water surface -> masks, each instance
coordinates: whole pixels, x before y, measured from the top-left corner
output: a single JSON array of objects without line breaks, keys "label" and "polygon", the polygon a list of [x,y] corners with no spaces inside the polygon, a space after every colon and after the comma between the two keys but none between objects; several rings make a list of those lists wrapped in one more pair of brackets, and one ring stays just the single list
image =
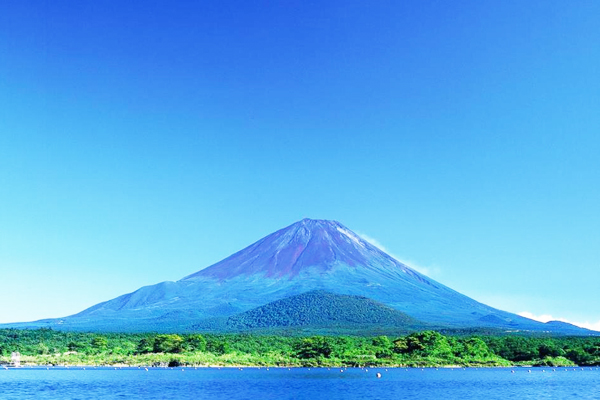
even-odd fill
[{"label": "water surface", "polygon": [[[0,369],[0,399],[203,399],[220,400],[253,399],[270,400],[300,399],[355,400],[382,399],[505,399],[509,398],[528,399],[600,399],[600,370],[596,368],[544,368],[434,369],[346,369],[341,373],[340,369],[314,368],[242,368],[167,368],[122,368],[43,368]],[[375,376],[379,371],[381,378]]]}]

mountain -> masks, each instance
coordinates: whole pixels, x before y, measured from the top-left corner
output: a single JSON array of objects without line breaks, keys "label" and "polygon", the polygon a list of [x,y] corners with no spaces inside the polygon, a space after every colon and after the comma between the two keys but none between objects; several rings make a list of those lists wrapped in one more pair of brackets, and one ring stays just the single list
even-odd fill
[{"label": "mountain", "polygon": [[545,331],[560,330],[561,326],[544,324],[487,306],[457,292],[421,274],[383,252],[336,221],[304,219],[265,237],[220,262],[187,276],[176,282],[162,282],[93,306],[75,315],[59,319],[37,321],[26,326],[47,326],[61,329],[138,331],[147,330],[185,330],[211,319],[233,316],[273,302],[316,290],[342,295],[360,296],[376,301],[424,322],[454,328],[490,327],[516,331]]}]

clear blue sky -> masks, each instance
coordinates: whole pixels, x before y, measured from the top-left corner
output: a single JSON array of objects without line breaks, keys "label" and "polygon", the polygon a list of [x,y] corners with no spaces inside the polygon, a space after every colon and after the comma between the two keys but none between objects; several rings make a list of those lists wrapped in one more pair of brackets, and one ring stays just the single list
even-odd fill
[{"label": "clear blue sky", "polygon": [[0,277],[3,301],[0,323],[69,315],[94,304],[160,281],[180,279],[303,217],[338,220],[351,229],[378,241],[386,250],[443,283],[484,303],[513,312],[544,314],[577,322],[600,323],[600,24],[600,3],[591,1],[400,1],[187,1],[22,1],[4,2],[0,16]]}]

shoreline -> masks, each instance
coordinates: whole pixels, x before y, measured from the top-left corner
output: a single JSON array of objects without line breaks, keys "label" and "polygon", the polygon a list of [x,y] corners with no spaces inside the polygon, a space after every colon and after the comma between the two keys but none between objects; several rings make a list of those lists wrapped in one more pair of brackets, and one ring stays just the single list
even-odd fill
[{"label": "shoreline", "polygon": [[198,365],[194,366],[190,365],[170,366],[135,365],[114,364],[116,365],[58,365],[30,364],[18,366],[8,366],[0,363],[0,369],[5,370],[44,369],[81,370],[119,370],[123,369],[142,370],[187,370],[210,369],[241,370],[246,369],[265,370],[276,369],[274,370],[297,369],[340,370],[341,372],[349,370],[377,371],[380,370],[422,370],[426,369],[431,370],[467,370],[492,369],[521,370],[537,369],[544,370],[599,370],[600,367],[580,366],[558,366],[554,367],[542,366],[522,366],[518,365],[504,366],[462,366],[458,365],[446,366],[369,366],[365,367],[347,366],[299,366],[295,365],[283,366],[232,365]]},{"label": "shoreline", "polygon": [[[566,369],[571,368],[584,368],[583,366],[575,365],[551,366],[535,365],[521,365],[517,364],[505,365],[461,365],[457,364],[441,365],[374,365],[360,366],[338,365],[321,365],[319,366],[290,364],[278,365],[236,364],[204,364],[190,365],[186,364],[174,365],[163,364],[159,365],[139,364],[126,364],[122,363],[108,364],[50,364],[26,362],[19,366],[4,364],[0,364],[0,369],[54,368],[69,369],[96,369],[100,368],[105,369],[119,369],[123,368],[134,369],[196,369],[200,368],[205,369],[286,369],[339,369],[343,370],[354,369],[366,370],[371,369],[449,369],[484,369],[501,368],[505,369],[516,368],[544,368],[551,369],[562,368]],[[598,368],[596,367],[586,367],[589,368]]]}]

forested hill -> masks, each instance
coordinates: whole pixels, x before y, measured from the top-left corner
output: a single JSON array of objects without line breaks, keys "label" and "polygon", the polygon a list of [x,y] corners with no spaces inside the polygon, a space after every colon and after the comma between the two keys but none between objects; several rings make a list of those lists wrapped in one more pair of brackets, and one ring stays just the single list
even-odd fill
[{"label": "forested hill", "polygon": [[227,326],[234,329],[268,328],[289,327],[331,327],[336,328],[361,326],[363,330],[368,326],[383,326],[400,330],[415,330],[415,328],[424,324],[399,311],[373,300],[361,296],[345,295],[336,294],[320,290],[315,290],[309,292],[279,300],[228,318]]}]

